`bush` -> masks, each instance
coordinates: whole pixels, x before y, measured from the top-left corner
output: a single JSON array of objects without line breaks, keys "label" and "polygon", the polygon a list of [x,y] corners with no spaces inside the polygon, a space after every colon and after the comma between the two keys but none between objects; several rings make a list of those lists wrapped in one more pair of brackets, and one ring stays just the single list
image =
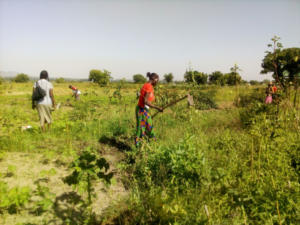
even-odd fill
[{"label": "bush", "polygon": [[216,105],[215,97],[216,93],[215,90],[212,90],[208,92],[204,92],[197,90],[193,91],[191,93],[192,97],[193,96],[195,108],[197,109],[204,110],[210,109],[214,109],[218,108],[217,103]]},{"label": "bush", "polygon": [[104,69],[103,72],[101,70],[97,70],[93,69],[95,70],[91,70],[89,76],[89,81],[92,81],[97,83],[102,87],[108,86],[109,84],[110,79],[112,79],[111,74],[110,76],[111,72],[108,72],[110,71]]},{"label": "bush", "polygon": [[5,81],[5,79],[4,78],[0,76],[0,85],[4,83]]},{"label": "bush", "polygon": [[56,79],[55,82],[58,83],[65,83],[65,79],[61,77],[61,78]]},{"label": "bush", "polygon": [[14,78],[13,79],[14,82],[19,83],[25,83],[29,81],[29,76],[25,74],[21,73],[22,74],[19,74]]},{"label": "bush", "polygon": [[143,83],[147,83],[147,78],[140,74],[135,74],[137,75],[133,75],[133,80],[135,83],[139,83],[139,84]]},{"label": "bush", "polygon": [[240,93],[239,96],[239,106],[242,107],[246,107],[250,104],[254,102],[258,102],[263,103],[265,102],[266,94],[261,91],[258,88],[253,91],[254,92],[246,93]]}]

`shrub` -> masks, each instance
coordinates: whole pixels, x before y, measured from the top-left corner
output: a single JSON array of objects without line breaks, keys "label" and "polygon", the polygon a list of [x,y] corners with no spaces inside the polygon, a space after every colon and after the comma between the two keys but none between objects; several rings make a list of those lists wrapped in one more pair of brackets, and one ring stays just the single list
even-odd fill
[{"label": "shrub", "polygon": [[246,93],[240,93],[239,96],[239,106],[242,107],[246,107],[250,104],[254,102],[257,102],[264,103],[265,99],[265,95],[262,91],[261,93],[258,88],[253,91],[254,92]]},{"label": "shrub", "polygon": [[65,79],[61,77],[61,78],[56,79],[55,82],[58,83],[64,83],[65,81]]},{"label": "shrub", "polygon": [[19,83],[25,83],[29,81],[29,76],[25,74],[21,73],[22,74],[19,74],[14,78],[13,79],[14,82]]},{"label": "shrub", "polygon": [[208,92],[204,92],[196,90],[194,91],[192,91],[191,94],[193,96],[195,108],[197,109],[204,110],[211,109],[215,109],[219,107],[217,105],[215,99],[216,92],[213,90],[212,90]]},{"label": "shrub", "polygon": [[4,78],[0,76],[0,85],[4,83],[5,81],[5,79]]}]

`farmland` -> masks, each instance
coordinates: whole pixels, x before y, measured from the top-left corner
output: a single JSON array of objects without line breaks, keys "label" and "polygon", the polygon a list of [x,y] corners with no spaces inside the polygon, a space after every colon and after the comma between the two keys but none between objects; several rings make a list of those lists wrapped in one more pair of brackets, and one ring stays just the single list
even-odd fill
[{"label": "farmland", "polygon": [[[31,96],[33,83],[6,83],[1,86],[0,103],[1,136],[0,143],[0,224],[170,224],[300,224],[299,202],[300,198],[299,173],[299,101],[298,94],[291,90],[288,96],[282,94],[280,100],[269,105],[262,104],[265,96],[263,86],[238,86],[239,100],[237,104],[235,87],[208,85],[176,85],[160,84],[155,88],[156,104],[162,106],[189,93],[194,97],[195,106],[189,108],[184,101],[169,108],[154,118],[157,141],[149,143],[144,141],[138,149],[134,147],[135,121],[134,109],[137,103],[136,92],[142,86],[138,84],[117,83],[104,88],[89,82],[73,84],[82,92],[81,101],[68,100],[71,94],[67,84],[58,84],[53,81],[55,102],[61,106],[52,113],[54,122],[49,133],[41,134],[37,111],[31,109]],[[31,129],[22,130],[22,126],[31,125]]]}]

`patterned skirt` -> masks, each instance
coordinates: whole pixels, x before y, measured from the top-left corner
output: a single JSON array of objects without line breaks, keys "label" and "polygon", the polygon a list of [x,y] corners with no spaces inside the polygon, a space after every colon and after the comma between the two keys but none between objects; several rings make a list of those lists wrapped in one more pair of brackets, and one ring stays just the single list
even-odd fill
[{"label": "patterned skirt", "polygon": [[136,132],[135,145],[138,146],[139,146],[139,138],[147,136],[147,137],[149,141],[156,140],[155,132],[154,130],[154,126],[149,112],[147,108],[143,108],[138,105],[137,104],[136,111],[137,128]]}]

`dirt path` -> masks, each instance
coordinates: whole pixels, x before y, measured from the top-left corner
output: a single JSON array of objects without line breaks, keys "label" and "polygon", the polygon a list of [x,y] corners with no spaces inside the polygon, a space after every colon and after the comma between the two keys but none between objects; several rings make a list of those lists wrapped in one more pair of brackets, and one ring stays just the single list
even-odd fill
[{"label": "dirt path", "polygon": [[[29,224],[34,225],[47,224],[51,224],[55,225],[64,224],[68,221],[72,224],[82,224],[82,216],[86,208],[85,203],[86,195],[80,196],[80,194],[72,190],[73,189],[61,180],[69,174],[67,166],[61,163],[61,159],[55,156],[50,160],[45,159],[42,154],[38,154],[32,153],[28,154],[15,152],[5,154],[4,160],[0,161],[0,172],[2,175],[1,181],[6,182],[9,188],[30,186],[32,196],[29,203],[20,211],[18,216],[16,213],[11,214],[7,213],[0,215],[0,224],[5,224],[9,225],[16,224]],[[116,178],[117,184],[106,187],[100,182],[94,182],[93,186],[97,194],[97,198],[92,205],[93,210],[96,215],[100,215],[112,202],[126,195],[126,190],[120,181],[120,177],[115,173],[114,177]],[[41,185],[49,188],[51,193],[56,194],[51,201],[55,201],[54,207],[50,207],[47,211],[38,215],[34,209],[34,203],[41,199],[34,193],[37,189],[37,182]],[[115,167],[120,159],[120,155],[116,154],[112,154],[116,149],[110,149],[101,154],[109,162],[110,166],[109,172],[117,172]],[[43,175],[44,171],[51,171],[56,174],[52,175]],[[13,173],[9,172],[8,167],[17,168]]]}]

